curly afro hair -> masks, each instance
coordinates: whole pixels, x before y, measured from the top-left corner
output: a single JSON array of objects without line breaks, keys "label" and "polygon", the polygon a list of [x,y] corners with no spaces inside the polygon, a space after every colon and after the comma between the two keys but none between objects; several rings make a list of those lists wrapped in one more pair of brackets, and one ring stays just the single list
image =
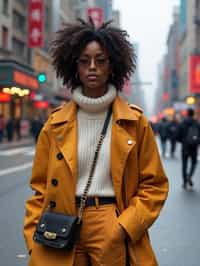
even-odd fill
[{"label": "curly afro hair", "polygon": [[112,69],[112,75],[110,75],[108,82],[113,84],[118,90],[121,90],[125,82],[135,70],[136,66],[136,56],[132,45],[129,41],[127,32],[111,25],[112,21],[104,22],[100,28],[96,28],[92,20],[88,22],[78,19],[77,23],[71,24],[69,23],[63,24],[63,28],[56,32],[55,38],[50,45],[50,53],[52,57],[52,63],[56,71],[57,77],[63,79],[63,85],[67,85],[68,88],[74,89],[82,84],[77,77],[77,61],[82,51],[90,41],[96,41],[107,51]]}]

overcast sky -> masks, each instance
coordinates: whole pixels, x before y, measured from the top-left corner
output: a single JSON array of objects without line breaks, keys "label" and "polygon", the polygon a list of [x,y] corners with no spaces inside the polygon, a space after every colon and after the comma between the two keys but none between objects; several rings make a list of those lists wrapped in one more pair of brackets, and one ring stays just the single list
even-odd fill
[{"label": "overcast sky", "polygon": [[173,6],[179,5],[179,0],[114,0],[114,8],[120,10],[121,14],[121,25],[129,34],[132,41],[139,43],[139,59],[138,63],[139,67],[140,77],[143,82],[147,82],[151,81],[153,85],[144,87],[146,99],[148,99],[148,109],[150,110],[152,107],[154,95],[154,90],[156,86],[157,80],[157,65],[160,61],[163,55],[166,51],[166,42],[170,24],[172,23]]}]

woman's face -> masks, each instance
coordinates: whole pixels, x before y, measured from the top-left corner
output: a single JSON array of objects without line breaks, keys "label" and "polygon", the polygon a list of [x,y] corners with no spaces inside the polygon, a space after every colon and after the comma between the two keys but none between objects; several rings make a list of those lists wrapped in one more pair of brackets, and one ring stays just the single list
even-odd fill
[{"label": "woman's face", "polygon": [[85,48],[82,51],[78,60],[78,72],[81,83],[82,81],[83,87],[83,91],[86,96],[97,97],[98,97],[104,94],[106,90],[106,86],[111,70],[110,64],[107,52],[101,46],[97,41],[91,41],[91,42],[87,44]]}]

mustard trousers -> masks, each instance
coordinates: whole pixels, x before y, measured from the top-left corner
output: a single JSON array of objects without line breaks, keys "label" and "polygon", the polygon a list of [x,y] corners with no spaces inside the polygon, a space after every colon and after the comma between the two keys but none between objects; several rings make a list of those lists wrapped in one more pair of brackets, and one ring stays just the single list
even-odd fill
[{"label": "mustard trousers", "polygon": [[80,240],[77,242],[75,254],[75,261],[74,266],[125,266],[126,256],[126,251],[123,237],[115,235],[115,229],[118,225],[117,208],[115,204],[106,204],[104,205],[88,207],[84,209],[83,220],[82,228],[81,229]]}]

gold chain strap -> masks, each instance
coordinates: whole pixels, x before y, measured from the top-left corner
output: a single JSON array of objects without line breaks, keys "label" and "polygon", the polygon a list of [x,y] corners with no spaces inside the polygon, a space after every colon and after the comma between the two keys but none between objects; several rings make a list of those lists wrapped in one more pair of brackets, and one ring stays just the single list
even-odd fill
[{"label": "gold chain strap", "polygon": [[103,140],[105,136],[102,134],[101,133],[99,141],[97,145],[94,157],[90,171],[89,177],[85,188],[82,196],[81,197],[79,210],[78,217],[78,223],[80,223],[82,219],[83,211],[85,207],[87,198],[87,195],[92,182],[93,175],[95,170],[96,164],[98,157],[101,146],[103,142]]}]

